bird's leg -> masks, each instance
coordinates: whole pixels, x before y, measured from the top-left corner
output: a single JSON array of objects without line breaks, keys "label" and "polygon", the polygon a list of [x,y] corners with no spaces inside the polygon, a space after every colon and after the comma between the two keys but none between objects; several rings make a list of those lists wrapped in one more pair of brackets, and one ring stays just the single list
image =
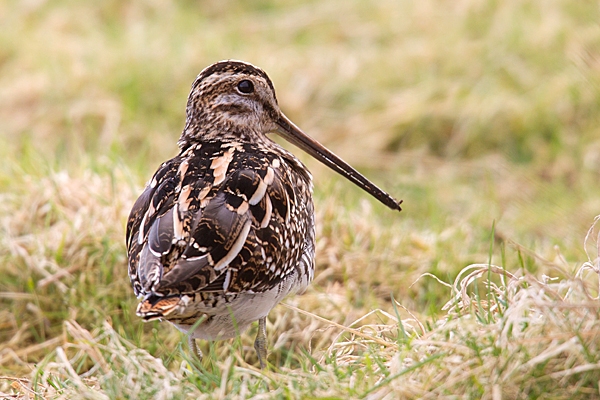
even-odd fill
[{"label": "bird's leg", "polygon": [[266,316],[258,320],[258,332],[254,344],[255,349],[257,353],[261,369],[265,368],[267,360],[267,347],[266,324]]},{"label": "bird's leg", "polygon": [[188,342],[190,350],[190,354],[191,353],[193,357],[197,357],[199,361],[202,361],[203,356],[202,352],[197,346],[196,341],[194,337],[190,335],[188,338]]}]

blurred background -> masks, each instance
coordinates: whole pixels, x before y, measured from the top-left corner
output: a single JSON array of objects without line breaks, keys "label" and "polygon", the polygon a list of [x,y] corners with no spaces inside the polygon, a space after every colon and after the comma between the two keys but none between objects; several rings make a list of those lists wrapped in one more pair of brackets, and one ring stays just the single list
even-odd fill
[{"label": "blurred background", "polygon": [[[393,0],[149,1],[0,0],[0,240],[0,362],[10,371],[23,371],[61,341],[64,320],[75,320],[91,331],[108,319],[122,335],[157,355],[169,354],[182,337],[166,324],[143,324],[134,316],[135,303],[126,272],[124,225],[133,201],[161,162],[178,154],[176,143],[184,124],[186,99],[192,81],[205,66],[222,59],[242,59],[263,68],[273,80],[282,110],[300,127],[404,202],[402,213],[396,215],[291,146],[281,143],[300,157],[314,173],[319,236],[316,281],[308,293],[289,302],[344,324],[375,308],[391,309],[392,297],[416,313],[435,317],[450,291],[429,278],[416,279],[427,271],[449,282],[469,263],[493,261],[511,270],[527,268],[536,273],[558,270],[565,275],[587,259],[583,240],[600,209],[600,7],[596,1]],[[307,347],[311,339],[284,335],[291,326],[308,326],[309,320],[278,307],[269,327],[280,335],[280,347],[290,340]]]}]

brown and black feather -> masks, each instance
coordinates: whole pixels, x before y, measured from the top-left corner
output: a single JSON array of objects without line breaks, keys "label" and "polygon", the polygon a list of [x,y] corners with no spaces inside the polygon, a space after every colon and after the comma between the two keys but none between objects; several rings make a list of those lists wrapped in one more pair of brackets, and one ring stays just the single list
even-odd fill
[{"label": "brown and black feather", "polygon": [[264,149],[261,144],[211,141],[190,146],[173,159],[162,164],[132,209],[127,226],[127,243],[130,262],[129,272],[136,296],[162,297],[192,295],[199,292],[234,293],[245,291],[261,292],[274,287],[296,268],[303,268],[302,273],[312,275],[312,255],[314,250],[303,244],[314,242],[314,226],[310,176],[300,163],[283,150]]}]

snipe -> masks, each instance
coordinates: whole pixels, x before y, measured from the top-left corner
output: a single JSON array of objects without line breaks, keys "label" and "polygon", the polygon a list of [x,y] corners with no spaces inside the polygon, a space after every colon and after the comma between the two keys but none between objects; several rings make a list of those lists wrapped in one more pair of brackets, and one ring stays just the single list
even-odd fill
[{"label": "snipe", "polygon": [[[231,338],[244,331],[254,320],[260,323],[255,345],[261,367],[266,364],[266,316],[287,294],[304,291],[314,276],[315,233],[311,174],[297,158],[271,140],[268,133],[277,133],[365,190],[390,208],[400,211],[400,201],[396,201],[342,160],[303,132],[280,111],[272,82],[262,70],[248,63],[228,60],[216,63],[203,70],[193,83],[187,104],[187,120],[179,141],[180,154],[162,164],[134,205],[127,223],[127,241],[130,279],[135,293],[141,300],[136,313],[145,320],[164,319],[190,335],[190,348],[197,353],[195,339],[216,340]],[[188,332],[200,318],[204,319],[192,332]]]}]

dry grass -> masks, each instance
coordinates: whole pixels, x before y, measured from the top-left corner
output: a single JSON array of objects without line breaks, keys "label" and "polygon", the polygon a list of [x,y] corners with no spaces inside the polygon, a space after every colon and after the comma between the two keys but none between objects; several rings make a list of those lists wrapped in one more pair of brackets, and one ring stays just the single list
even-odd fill
[{"label": "dry grass", "polygon": [[[144,325],[133,316],[134,303],[125,274],[121,273],[125,263],[121,232],[129,205],[136,193],[122,173],[103,177],[86,170],[81,178],[59,172],[30,178],[30,186],[41,190],[18,192],[5,196],[2,223],[7,233],[4,238],[6,274],[14,281],[27,284],[21,291],[2,292],[2,300],[9,307],[2,315],[4,342],[0,348],[5,373],[21,371],[5,378],[0,392],[19,398],[35,394],[45,398],[87,397],[92,398],[208,398],[262,396],[273,397],[334,396],[341,395],[360,398],[411,397],[433,397],[461,394],[471,397],[502,398],[542,397],[548,391],[555,399],[597,395],[599,314],[597,310],[598,282],[597,253],[574,271],[559,253],[554,260],[515,245],[502,252],[502,259],[514,258],[501,265],[475,264],[461,270],[452,285],[424,271],[425,258],[433,258],[443,236],[413,229],[410,235],[394,236],[396,225],[372,224],[387,214],[376,214],[366,202],[354,210],[342,211],[342,219],[329,219],[338,205],[332,200],[323,200],[320,207],[319,276],[308,294],[290,299],[272,313],[269,328],[272,345],[270,360],[275,368],[265,372],[256,370],[250,335],[206,348],[211,360],[199,366],[181,351],[181,335],[165,324]],[[418,311],[431,297],[421,291],[426,287],[447,303],[433,301],[438,308],[433,318]],[[454,247],[461,225],[445,227],[452,233],[450,242]],[[478,257],[489,259],[497,251],[482,250]],[[394,263],[406,263],[407,269],[395,269]],[[361,271],[358,265],[370,265],[370,272]],[[532,265],[546,273],[531,274]]]},{"label": "dry grass", "polygon": [[454,296],[446,305],[447,315],[426,325],[413,315],[400,319],[401,304],[395,303],[396,315],[377,309],[345,327],[289,305],[291,312],[310,316],[313,325],[309,332],[323,328],[336,333],[329,345],[313,351],[301,368],[280,367],[273,371],[260,371],[240,359],[238,349],[227,346],[227,354],[209,367],[194,364],[188,359],[172,363],[170,367],[118,334],[110,324],[105,322],[90,332],[73,320],[65,320],[62,341],[33,371],[29,379],[8,378],[3,389],[20,398],[33,394],[47,398],[79,396],[83,398],[175,398],[273,397],[336,396],[341,393],[358,398],[436,398],[458,393],[471,398],[549,398],[598,397],[597,381],[600,364],[598,344],[600,317],[598,310],[598,257],[580,267],[576,274],[564,280],[545,276],[540,280],[527,272],[514,274],[494,265],[473,265],[462,270],[453,285],[442,283]]},{"label": "dry grass", "polygon": [[[600,10],[594,3],[472,0],[411,2],[342,0],[312,1],[101,2],[8,0],[0,8],[0,112],[0,378],[0,397],[15,398],[440,398],[599,398],[598,248],[596,231],[585,234],[599,212]],[[317,275],[308,292],[273,309],[268,326],[271,370],[257,371],[251,331],[234,340],[202,345],[208,359],[202,365],[188,358],[179,333],[164,323],[143,324],[134,314],[135,301],[127,279],[124,240],[125,218],[141,188],[160,161],[175,155],[189,83],[205,65],[223,58],[245,59],[263,67],[275,82],[281,106],[294,121],[405,202],[402,214],[394,215],[309,159],[304,159],[316,177],[315,197],[318,223]]]}]

